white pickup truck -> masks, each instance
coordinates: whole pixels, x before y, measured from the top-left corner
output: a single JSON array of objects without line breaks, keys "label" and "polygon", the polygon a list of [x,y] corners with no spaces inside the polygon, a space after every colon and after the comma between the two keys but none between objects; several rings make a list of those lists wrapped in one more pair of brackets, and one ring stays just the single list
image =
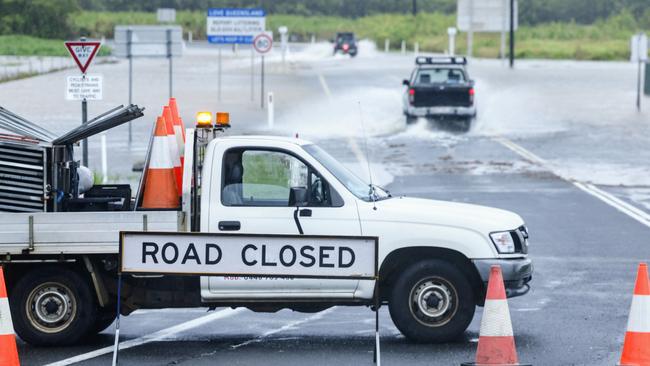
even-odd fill
[{"label": "white pickup truck", "polygon": [[[0,212],[0,255],[5,270],[15,331],[23,340],[36,345],[73,344],[108,327],[115,317],[116,279],[119,232],[125,230],[224,232],[254,234],[369,236],[379,237],[379,285],[382,304],[388,304],[393,322],[408,339],[419,342],[441,342],[450,340],[465,331],[473,317],[476,306],[482,306],[490,265],[502,266],[508,296],[522,295],[528,291],[533,269],[528,255],[528,233],[521,216],[505,210],[468,204],[395,196],[358,178],[318,146],[300,139],[262,136],[215,137],[214,129],[187,129],[182,203],[179,210],[161,211],[123,209],[104,212]],[[276,278],[260,277],[221,277],[124,275],[121,314],[127,315],[138,309],[182,307],[245,307],[255,311],[272,312],[285,308],[306,312],[320,311],[336,305],[372,306],[374,280]],[[12,157],[0,154],[0,167]],[[57,195],[49,194],[44,199],[56,199]],[[302,208],[294,218],[297,204]]]}]

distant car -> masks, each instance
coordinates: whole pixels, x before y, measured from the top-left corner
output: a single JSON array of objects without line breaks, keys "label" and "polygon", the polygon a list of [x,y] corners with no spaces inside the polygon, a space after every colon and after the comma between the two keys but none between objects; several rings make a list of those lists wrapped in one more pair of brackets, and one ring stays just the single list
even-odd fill
[{"label": "distant car", "polygon": [[356,56],[358,51],[354,33],[350,32],[339,32],[336,36],[334,43],[334,54],[340,52],[343,54],[348,54],[352,57]]},{"label": "distant car", "polygon": [[416,57],[416,66],[411,75],[410,79],[402,81],[406,88],[403,95],[403,110],[407,124],[414,123],[420,117],[445,121],[455,121],[460,123],[460,129],[469,130],[472,121],[476,115],[474,81],[470,79],[466,69],[467,62],[465,57]]}]

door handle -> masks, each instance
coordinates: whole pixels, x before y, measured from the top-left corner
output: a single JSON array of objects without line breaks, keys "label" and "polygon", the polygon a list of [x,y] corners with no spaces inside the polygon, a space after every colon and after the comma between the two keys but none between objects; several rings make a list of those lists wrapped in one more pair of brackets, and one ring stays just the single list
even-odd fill
[{"label": "door handle", "polygon": [[312,210],[310,209],[300,209],[299,212],[299,216],[302,217],[311,217],[312,215]]},{"label": "door handle", "polygon": [[241,229],[241,223],[238,221],[220,221],[219,220],[218,225],[219,230],[224,231],[237,231]]}]

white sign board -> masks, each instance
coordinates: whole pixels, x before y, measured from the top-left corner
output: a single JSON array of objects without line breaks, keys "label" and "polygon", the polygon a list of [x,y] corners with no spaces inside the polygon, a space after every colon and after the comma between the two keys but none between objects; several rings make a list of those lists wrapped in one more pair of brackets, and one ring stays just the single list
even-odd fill
[{"label": "white sign board", "polygon": [[66,100],[102,100],[103,96],[103,76],[99,75],[86,75],[85,77],[81,76],[67,76],[66,95]]},{"label": "white sign board", "polygon": [[642,62],[646,62],[648,59],[648,39],[645,33],[639,33],[641,34],[636,34],[631,37],[630,45],[631,51],[630,61],[635,63]]},{"label": "white sign board", "polygon": [[184,233],[122,232],[120,243],[120,271],[127,273],[163,273],[206,275],[249,275],[284,276],[310,278],[329,278],[374,279],[377,274],[377,237],[350,237],[255,235],[235,235],[204,233]]},{"label": "white sign board", "polygon": [[264,9],[246,9],[224,8],[212,8],[208,10],[207,19],[207,38],[210,43],[225,44],[251,44],[255,36],[265,31],[266,27],[266,15]]},{"label": "white sign board", "polygon": [[253,40],[253,47],[256,52],[263,54],[267,53],[272,50],[273,40],[273,32],[264,32],[255,36]]},{"label": "white sign board", "polygon": [[181,56],[183,52],[182,30],[181,26],[169,25],[153,26],[143,25],[135,25],[129,26],[119,25],[115,27],[114,33],[115,43],[113,51],[113,55],[120,57],[171,57]]},{"label": "white sign board", "polygon": [[[457,5],[457,28],[462,31],[469,31],[470,29],[474,32],[497,32],[508,31],[510,28],[510,0],[458,0]],[[518,11],[517,0],[514,1],[514,29],[518,29]]]},{"label": "white sign board", "polygon": [[172,22],[172,23],[176,21],[176,10],[172,8],[158,8],[157,11],[157,18],[158,22]]}]

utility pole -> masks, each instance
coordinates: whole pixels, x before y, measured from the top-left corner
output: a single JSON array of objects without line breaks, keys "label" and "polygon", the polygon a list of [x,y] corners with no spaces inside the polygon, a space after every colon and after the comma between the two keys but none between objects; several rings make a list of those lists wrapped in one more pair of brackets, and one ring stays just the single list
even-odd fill
[{"label": "utility pole", "polygon": [[510,68],[514,68],[514,59],[515,39],[514,25],[515,13],[514,15],[515,10],[514,8],[515,0],[510,0],[510,30],[509,49],[510,47],[509,56],[509,60]]},{"label": "utility pole", "polygon": [[412,10],[413,16],[416,16],[417,14],[417,0],[412,0]]}]

